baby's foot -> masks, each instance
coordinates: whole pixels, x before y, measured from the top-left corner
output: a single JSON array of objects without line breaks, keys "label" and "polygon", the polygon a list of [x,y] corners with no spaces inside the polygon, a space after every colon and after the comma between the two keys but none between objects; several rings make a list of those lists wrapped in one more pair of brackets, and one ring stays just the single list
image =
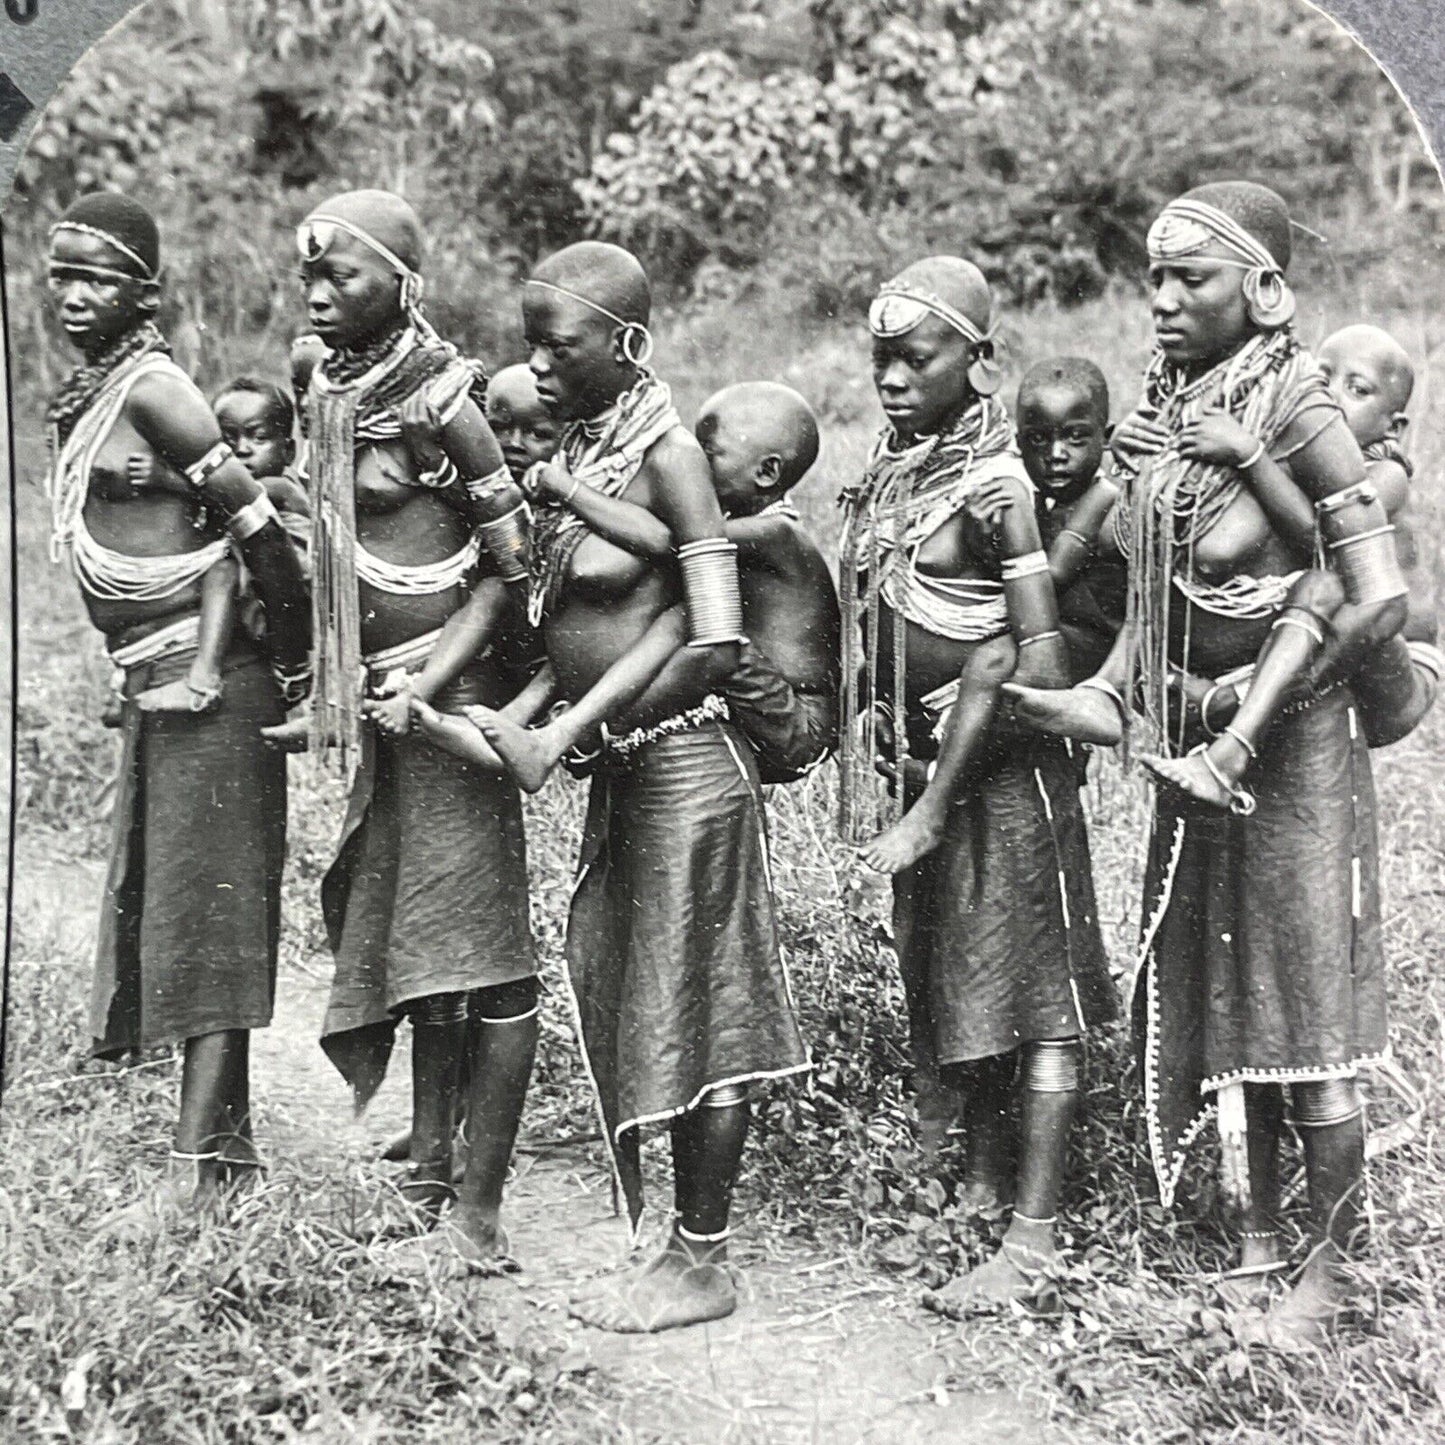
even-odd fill
[{"label": "baby's foot", "polygon": [[859,851],[863,862],[878,871],[892,874],[907,870],[939,846],[944,836],[944,817],[939,811],[923,808],[921,803],[912,808],[897,822],[862,846]]},{"label": "baby's foot", "polygon": [[176,713],[209,714],[216,712],[221,707],[223,695],[223,683],[219,673],[192,671],[186,677],[142,691],[135,699],[140,711],[151,713]]},{"label": "baby's foot", "polygon": [[1038,689],[1010,682],[1002,683],[1002,690],[1012,704],[1015,717],[1037,731],[1102,746],[1116,746],[1122,738],[1122,725],[1118,707],[1108,695],[1094,688]]},{"label": "baby's foot", "polygon": [[561,759],[565,746],[559,747],[547,728],[532,729],[521,726],[502,714],[482,707],[468,711],[468,716],[498,755],[503,765],[522,789],[530,793],[538,792]]}]

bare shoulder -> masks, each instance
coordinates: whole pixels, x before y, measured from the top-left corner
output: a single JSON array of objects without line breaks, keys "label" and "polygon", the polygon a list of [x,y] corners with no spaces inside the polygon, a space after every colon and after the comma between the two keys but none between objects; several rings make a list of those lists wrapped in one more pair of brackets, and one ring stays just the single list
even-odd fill
[{"label": "bare shoulder", "polygon": [[178,406],[209,408],[199,388],[179,367],[168,366],[147,372],[134,382],[127,398],[129,405],[141,414],[155,416]]},{"label": "bare shoulder", "polygon": [[680,424],[672,428],[656,441],[647,453],[645,467],[660,476],[670,476],[678,472],[686,473],[701,466],[706,474],[706,456],[695,436],[684,426]]}]

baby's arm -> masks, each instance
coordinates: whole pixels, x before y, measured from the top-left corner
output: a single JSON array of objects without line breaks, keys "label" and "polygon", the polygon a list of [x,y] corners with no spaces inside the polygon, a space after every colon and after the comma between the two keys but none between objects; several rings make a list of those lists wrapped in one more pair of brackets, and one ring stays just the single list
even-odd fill
[{"label": "baby's arm", "polygon": [[1074,505],[1063,528],[1049,550],[1049,568],[1057,594],[1065,590],[1075,582],[1093,558],[1102,528],[1120,494],[1119,486],[1109,478],[1099,475]]},{"label": "baby's arm", "polygon": [[566,505],[593,531],[614,545],[635,555],[654,560],[670,556],[674,546],[673,532],[658,516],[641,505],[619,498],[608,497],[575,478],[560,457],[536,466],[529,484]]}]

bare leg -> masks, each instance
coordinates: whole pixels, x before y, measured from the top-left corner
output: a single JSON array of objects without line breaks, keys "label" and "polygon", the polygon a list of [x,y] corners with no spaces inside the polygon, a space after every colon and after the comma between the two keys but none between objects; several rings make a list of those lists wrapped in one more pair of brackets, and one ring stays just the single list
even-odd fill
[{"label": "bare leg", "polygon": [[430,742],[450,753],[487,770],[500,772],[504,770],[501,760],[470,720],[471,710],[463,717],[438,712],[422,700],[413,698],[412,708],[418,729]]},{"label": "bare leg", "polygon": [[732,1193],[749,1124],[749,1105],[745,1099],[714,1108],[707,1101],[676,1120],[672,1126],[677,1222],[664,1250],[648,1264],[617,1277],[601,1292],[574,1302],[572,1312],[583,1321],[619,1333],[647,1333],[724,1318],[736,1309],[736,1290],[726,1266],[728,1222]]},{"label": "bare leg", "polygon": [[1250,1203],[1243,1213],[1239,1264],[1223,1276],[1218,1290],[1226,1306],[1242,1309],[1266,1303],[1272,1284],[1279,1280],[1287,1264],[1283,1237],[1280,1231],[1280,1189],[1278,1160],[1284,1105],[1282,1089],[1274,1085],[1245,1084]]},{"label": "bare leg", "polygon": [[966,1213],[994,1216],[1013,1203],[1015,1155],[1018,1142],[1012,1116],[1013,1088],[1016,1060],[1014,1054],[979,1061],[967,1068],[967,1146],[965,1172],[959,1199],[960,1206]]},{"label": "bare leg", "polygon": [[[1360,1225],[1364,1186],[1364,1122],[1352,1081],[1337,1081],[1294,1086],[1296,1120],[1304,1144],[1313,1248],[1297,1284],[1277,1305],[1241,1333],[1245,1341],[1288,1352],[1316,1348],[1333,1333],[1340,1314],[1349,1305],[1349,1283],[1346,1263]],[[1354,1115],[1320,1123],[1314,1121],[1348,1113],[1353,1102]]]},{"label": "bare leg", "polygon": [[472,1076],[466,1111],[466,1163],[457,1203],[441,1236],[465,1267],[494,1271],[509,1249],[500,1221],[502,1197],[533,1066],[538,1035],[537,1008],[513,1018],[487,1019],[484,1001],[478,1048],[471,1064]]},{"label": "bare leg", "polygon": [[157,1188],[102,1221],[99,1231],[102,1237],[135,1237],[172,1223],[179,1217],[209,1208],[218,1201],[223,1181],[223,1167],[219,1155],[230,1121],[229,1096],[234,1090],[237,1054],[244,1063],[247,1038],[245,1030],[230,1030],[198,1036],[185,1040],[179,1115],[171,1159],[165,1180]]},{"label": "bare leg", "polygon": [[681,608],[674,608],[658,617],[640,641],[617,661],[581,699],[536,729],[521,727],[502,713],[479,708],[473,714],[476,724],[521,787],[527,792],[537,792],[568,750],[592,739],[604,722],[617,717],[642,697],[684,642],[684,620]]},{"label": "bare leg", "polygon": [[926,1305],[955,1319],[990,1312],[1031,1296],[1039,1273],[1058,1262],[1055,1228],[1068,1142],[1077,1106],[1082,1048],[1078,1039],[1025,1044],[1022,1061],[1023,1093],[1021,1143],[1015,1211],[999,1251],[989,1260],[925,1297]]},{"label": "bare leg", "polygon": [[448,1202],[456,1196],[452,1181],[453,1148],[459,1075],[467,1030],[467,995],[460,991],[421,998],[408,1006],[413,1028],[412,1059],[413,1094],[410,1167],[397,1188],[402,1208],[394,1209],[387,1202],[362,1226],[361,1237],[372,1240],[425,1232],[435,1226]]},{"label": "bare leg", "polygon": [[142,691],[135,699],[142,712],[213,713],[221,707],[223,694],[222,663],[236,624],[239,573],[236,564],[228,559],[217,563],[202,578],[197,651],[185,678]]},{"label": "bare leg", "polygon": [[1240,784],[1252,759],[1292,689],[1308,676],[1311,664],[1324,642],[1328,628],[1344,601],[1343,587],[1333,573],[1314,570],[1303,575],[1292,587],[1279,620],[1261,648],[1252,681],[1226,731],[1203,750],[1177,759],[1142,754],[1139,761],[1161,780],[1199,800],[1224,809],[1242,802]]},{"label": "bare leg", "polygon": [[860,856],[867,865],[881,872],[896,873],[912,866],[942,842],[948,812],[965,772],[991,729],[998,705],[1000,684],[1014,673],[1018,654],[1011,638],[1005,636],[983,643],[972,653],[962,673],[958,696],[948,719],[934,773],[916,802],[906,811],[900,820],[861,847]]}]

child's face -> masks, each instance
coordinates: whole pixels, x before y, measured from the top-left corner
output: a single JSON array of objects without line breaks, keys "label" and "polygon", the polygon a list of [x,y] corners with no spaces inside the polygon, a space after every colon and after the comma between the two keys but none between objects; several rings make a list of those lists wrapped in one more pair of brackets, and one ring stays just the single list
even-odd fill
[{"label": "child's face", "polygon": [[883,409],[894,429],[904,438],[933,435],[974,400],[975,394],[967,376],[973,357],[973,346],[963,335],[941,319],[931,315],[912,330],[896,337],[873,337],[872,357],[875,386]]},{"label": "child's face", "polygon": [[1255,332],[1243,294],[1241,269],[1217,252],[1219,248],[1209,247],[1192,257],[1165,263],[1154,263],[1148,271],[1156,339],[1166,358],[1177,364],[1214,363],[1236,352]]},{"label": "child's face", "polygon": [[712,479],[724,514],[735,515],[757,499],[760,462],[768,452],[759,437],[750,436],[745,425],[740,425],[738,419],[718,410],[706,410],[698,416],[695,433],[707,459]]},{"label": "child's face", "polygon": [[1065,382],[1033,388],[1018,410],[1018,435],[1025,467],[1032,481],[1044,493],[1071,500],[1084,491],[1096,476],[1107,441],[1107,424],[1087,391]]},{"label": "child's face", "polygon": [[290,434],[282,428],[267,397],[257,393],[238,391],[224,394],[217,399],[214,410],[224,440],[253,477],[260,478],[280,476],[292,459],[294,447]]},{"label": "child's face", "polygon": [[560,436],[560,423],[543,408],[534,391],[506,385],[494,380],[488,391],[486,410],[487,420],[498,442],[505,462],[514,480],[519,482],[534,463],[548,461],[556,452]]},{"label": "child's face", "polygon": [[1365,339],[1355,342],[1330,337],[1321,348],[1316,359],[1333,396],[1340,406],[1347,424],[1362,448],[1397,434],[1401,428],[1402,411],[1399,380],[1391,360],[1378,348],[1372,348]]}]

